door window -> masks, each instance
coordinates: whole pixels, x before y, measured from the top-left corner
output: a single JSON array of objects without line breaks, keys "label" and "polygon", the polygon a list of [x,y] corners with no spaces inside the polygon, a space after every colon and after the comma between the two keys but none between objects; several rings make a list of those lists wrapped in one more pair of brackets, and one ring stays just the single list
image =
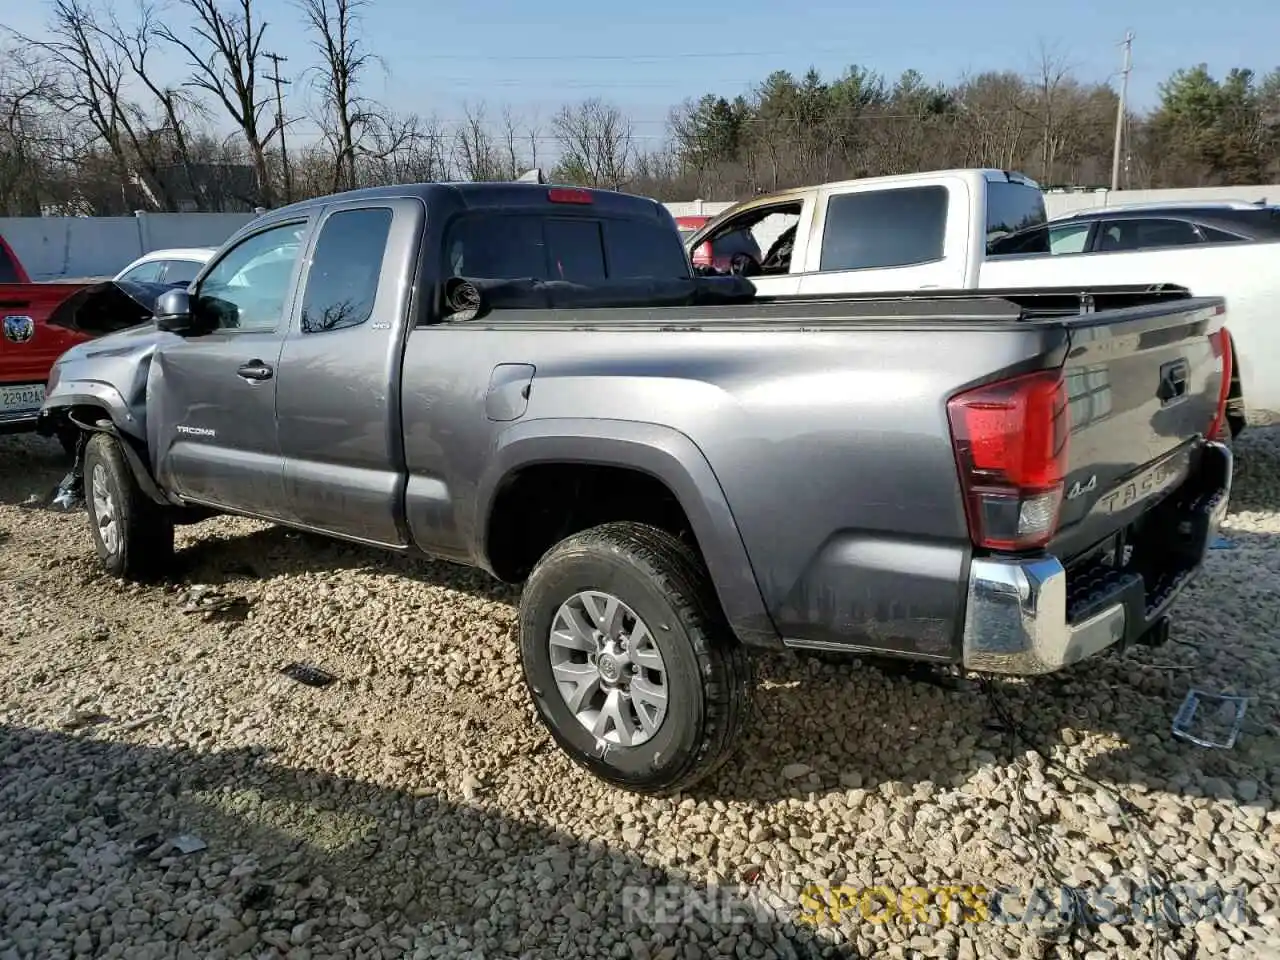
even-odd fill
[{"label": "door window", "polygon": [[158,282],[165,262],[157,260],[140,264],[120,276],[120,281],[137,282]]},{"label": "door window", "polygon": [[1186,221],[1152,218],[1107,221],[1101,228],[1097,247],[1101,251],[1121,251],[1197,244],[1201,242],[1199,235],[1192,224]]},{"label": "door window", "polygon": [[1235,243],[1246,241],[1246,237],[1213,227],[1210,227],[1199,223],[1198,228],[1206,243]]},{"label": "door window", "polygon": [[909,266],[939,260],[943,256],[949,192],[941,185],[920,187],[846,193],[833,196],[828,200],[822,243],[820,271],[836,271]]},{"label": "door window", "polygon": [[320,231],[306,282],[301,315],[302,333],[315,333],[355,327],[364,323],[372,314],[393,216],[392,209],[383,207],[336,212],[328,217]]},{"label": "door window", "polygon": [[1090,229],[1090,223],[1083,223],[1049,229],[1049,245],[1051,254],[1062,254],[1079,253],[1084,252]]},{"label": "door window", "polygon": [[203,265],[201,261],[184,260],[177,259],[167,261],[167,266],[163,278],[163,282],[171,284],[190,284],[196,277]]},{"label": "door window", "polygon": [[305,223],[291,223],[270,228],[245,239],[223,256],[200,283],[196,299],[196,310],[216,329],[243,331],[270,331],[277,327],[283,315],[306,227]]}]

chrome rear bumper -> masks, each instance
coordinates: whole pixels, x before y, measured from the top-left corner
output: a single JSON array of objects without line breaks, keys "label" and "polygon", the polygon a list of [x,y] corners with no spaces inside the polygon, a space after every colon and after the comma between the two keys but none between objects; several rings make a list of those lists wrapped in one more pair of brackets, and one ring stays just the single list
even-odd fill
[{"label": "chrome rear bumper", "polygon": [[984,557],[971,560],[963,637],[963,665],[973,671],[1025,675],[1050,673],[1098,653],[1119,642],[1135,641],[1154,625],[1173,600],[1201,568],[1206,553],[1227,512],[1232,468],[1231,451],[1221,443],[1209,442],[1203,454],[1216,460],[1222,475],[1214,480],[1219,489],[1203,497],[1205,522],[1199,525],[1196,559],[1173,588],[1163,593],[1157,609],[1144,609],[1141,580],[1117,587],[1113,597],[1104,597],[1102,605],[1092,604],[1089,616],[1072,623],[1068,608],[1068,573],[1059,560],[1049,555],[1035,558]]}]

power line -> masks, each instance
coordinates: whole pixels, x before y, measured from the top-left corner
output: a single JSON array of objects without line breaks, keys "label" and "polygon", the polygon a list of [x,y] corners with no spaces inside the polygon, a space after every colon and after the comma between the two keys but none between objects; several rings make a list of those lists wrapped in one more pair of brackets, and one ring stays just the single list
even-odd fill
[{"label": "power line", "polygon": [[276,119],[280,140],[283,179],[286,199],[291,196],[291,176],[287,151],[282,95],[282,85],[288,85],[291,81],[283,79],[280,75],[279,66],[281,62],[287,62],[288,58],[273,52],[265,53],[266,58],[272,61],[274,74],[266,79],[274,82],[276,94],[276,104],[277,108]]},{"label": "power line", "polygon": [[1133,35],[1132,31],[1127,31],[1123,42],[1124,52],[1124,64],[1121,74],[1121,86],[1118,100],[1113,149],[1113,159],[1111,181],[1111,191],[1117,191],[1119,186],[1119,178],[1122,136],[1126,112],[1126,105],[1128,81],[1131,70],[1131,60]]},{"label": "power line", "polygon": [[663,54],[614,55],[596,54],[512,55],[489,54],[428,54],[430,60],[501,61],[591,61],[636,63],[694,59],[715,59],[781,57],[811,58],[815,55],[847,55],[847,47],[796,51],[717,52],[710,51],[682,52]]}]

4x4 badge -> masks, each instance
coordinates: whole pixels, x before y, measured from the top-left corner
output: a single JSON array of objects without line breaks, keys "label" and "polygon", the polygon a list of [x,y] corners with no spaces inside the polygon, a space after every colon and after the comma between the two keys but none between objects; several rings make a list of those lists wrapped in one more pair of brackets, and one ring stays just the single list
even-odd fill
[{"label": "4x4 badge", "polygon": [[1066,496],[1068,500],[1073,500],[1097,488],[1097,480],[1096,475],[1091,475],[1086,484],[1082,485],[1080,481],[1076,481]]}]

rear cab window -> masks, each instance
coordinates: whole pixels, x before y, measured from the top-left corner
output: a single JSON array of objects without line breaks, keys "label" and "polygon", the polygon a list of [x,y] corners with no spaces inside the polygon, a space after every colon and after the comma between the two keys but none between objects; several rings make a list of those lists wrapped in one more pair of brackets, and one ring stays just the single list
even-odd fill
[{"label": "rear cab window", "polygon": [[447,227],[444,246],[448,276],[490,279],[531,279],[589,284],[614,279],[654,278],[665,279],[690,277],[690,267],[680,243],[673,240],[669,225],[635,219],[565,215],[552,213],[496,213],[481,211],[459,215]]},{"label": "rear cab window", "polygon": [[[989,253],[1015,253],[1007,246],[995,247],[1002,238],[1046,224],[1048,220],[1043,195],[1039,188],[1021,182],[988,180],[986,184],[986,242]],[[1017,253],[1049,252],[1049,238],[1038,230],[1027,235],[1031,242],[1031,247],[1026,243],[1017,244]],[[1042,249],[1034,249],[1034,243],[1043,242]]]}]

